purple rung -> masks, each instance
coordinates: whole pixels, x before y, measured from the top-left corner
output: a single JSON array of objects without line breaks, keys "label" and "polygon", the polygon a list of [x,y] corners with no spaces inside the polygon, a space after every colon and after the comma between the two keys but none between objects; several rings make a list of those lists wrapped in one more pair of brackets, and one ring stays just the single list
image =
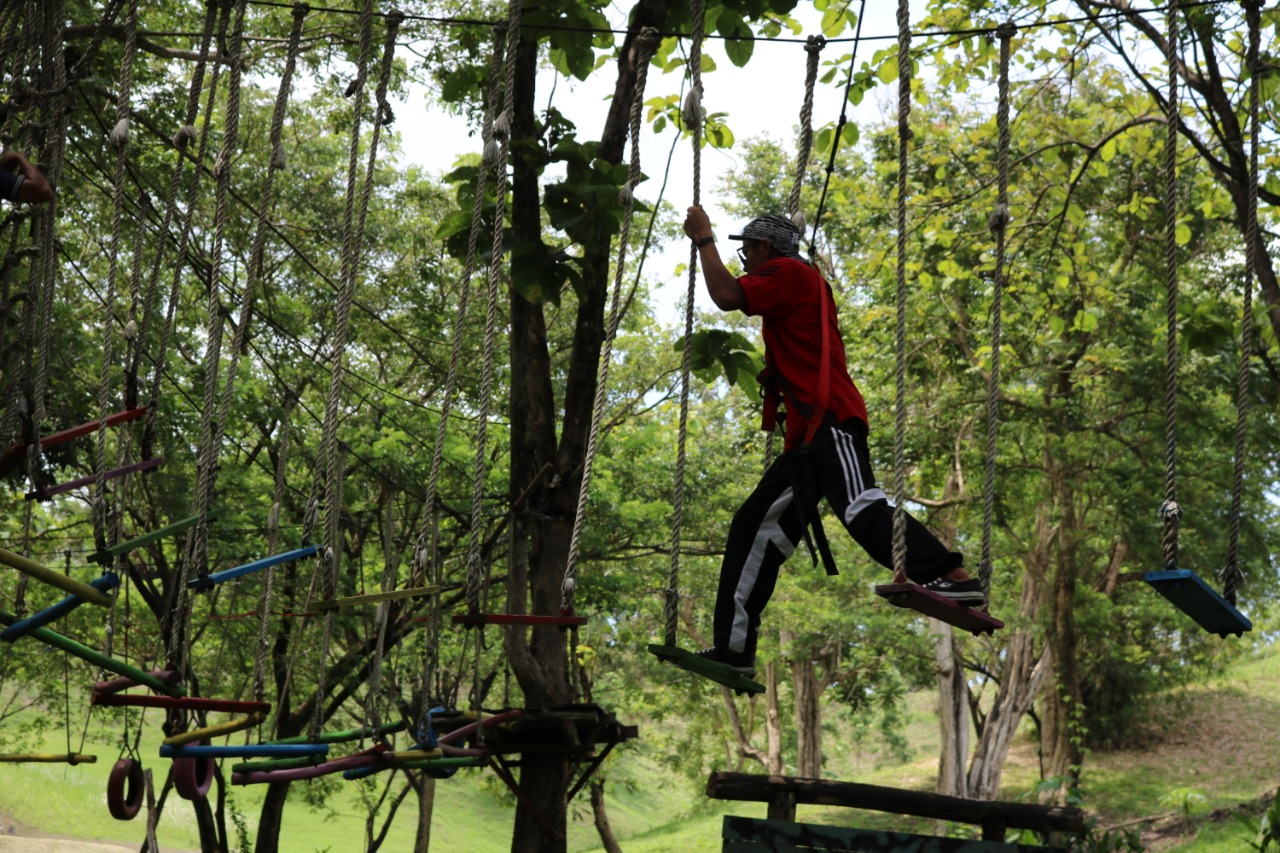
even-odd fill
[{"label": "purple rung", "polygon": [[[46,500],[52,497],[96,482],[99,475],[94,474],[63,483],[27,492],[25,496],[26,500]],[[101,477],[106,480],[115,479],[130,474],[153,469],[163,464],[163,457],[155,457],[107,471]]]}]

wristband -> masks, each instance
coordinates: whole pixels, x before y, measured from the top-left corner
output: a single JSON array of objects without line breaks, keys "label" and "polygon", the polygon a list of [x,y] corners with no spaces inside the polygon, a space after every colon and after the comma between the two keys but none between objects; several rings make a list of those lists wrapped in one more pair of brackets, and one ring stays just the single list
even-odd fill
[{"label": "wristband", "polygon": [[711,235],[695,241],[694,242],[695,247],[700,248],[707,245],[715,242],[715,239],[713,235]]}]

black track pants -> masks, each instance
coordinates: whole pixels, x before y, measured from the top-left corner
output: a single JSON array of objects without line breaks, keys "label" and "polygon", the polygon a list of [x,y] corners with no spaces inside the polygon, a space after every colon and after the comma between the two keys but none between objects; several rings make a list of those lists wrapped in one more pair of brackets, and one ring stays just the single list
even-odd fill
[{"label": "black track pants", "polygon": [[[714,645],[735,652],[754,653],[760,618],[774,590],[780,567],[804,536],[804,520],[816,517],[819,496],[823,497],[857,543],[878,563],[892,569],[893,510],[882,490],[876,486],[867,446],[867,427],[861,420],[853,419],[838,425],[820,428],[808,452],[792,451],[775,460],[733,518],[723,559],[714,616]],[[916,583],[928,582],[962,565],[962,554],[948,550],[919,521],[907,515],[907,576]]]}]

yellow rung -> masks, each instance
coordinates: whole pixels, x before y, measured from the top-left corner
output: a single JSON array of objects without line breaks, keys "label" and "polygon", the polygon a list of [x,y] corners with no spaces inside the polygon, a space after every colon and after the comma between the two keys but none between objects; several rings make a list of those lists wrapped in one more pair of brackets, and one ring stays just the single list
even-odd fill
[{"label": "yellow rung", "polygon": [[163,744],[167,746],[182,746],[231,734],[259,725],[265,720],[266,715],[260,712],[254,712],[246,717],[220,724],[177,734],[164,739]]},{"label": "yellow rung", "polygon": [[98,756],[86,754],[72,753],[70,754],[0,754],[0,762],[9,763],[53,763],[84,764],[96,763]]},{"label": "yellow rung", "polygon": [[329,599],[318,602],[317,607],[320,611],[335,609],[340,607],[351,606],[417,597],[433,594],[439,591],[439,586],[423,587],[404,589],[333,599]]},{"label": "yellow rung", "polygon": [[114,598],[89,585],[76,580],[13,552],[0,548],[0,562],[52,586],[57,587],[86,601],[106,607],[111,607]]}]

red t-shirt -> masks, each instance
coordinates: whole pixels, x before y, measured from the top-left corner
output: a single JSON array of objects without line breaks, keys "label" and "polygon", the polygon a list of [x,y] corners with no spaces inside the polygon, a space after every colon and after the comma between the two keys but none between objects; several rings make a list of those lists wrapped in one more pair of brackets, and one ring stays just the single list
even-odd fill
[{"label": "red t-shirt", "polygon": [[[837,311],[826,282],[811,266],[795,258],[778,258],[768,262],[754,272],[738,279],[746,301],[745,314],[762,317],[767,363],[770,371],[781,375],[787,411],[785,447],[789,450],[801,441],[806,427],[805,406],[832,412],[838,422],[854,417],[867,421],[867,412],[863,398],[849,375],[845,350],[838,326]],[[820,380],[822,341],[822,302],[826,299],[827,343],[829,374],[826,402],[821,399]]]}]

